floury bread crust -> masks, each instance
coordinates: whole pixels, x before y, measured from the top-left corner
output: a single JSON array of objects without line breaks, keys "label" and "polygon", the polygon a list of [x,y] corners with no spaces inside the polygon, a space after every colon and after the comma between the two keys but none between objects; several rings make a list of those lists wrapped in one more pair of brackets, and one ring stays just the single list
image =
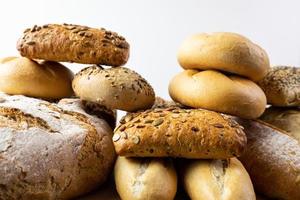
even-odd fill
[{"label": "floury bread crust", "polygon": [[62,199],[69,199],[80,195],[92,190],[105,181],[112,167],[115,158],[115,154],[111,138],[112,133],[111,129],[105,121],[96,117],[86,114],[76,102],[53,104],[37,99],[30,98],[22,96],[9,96],[4,94],[0,94],[0,163],[0,199],[9,199],[13,200],[26,199],[43,199],[47,200]]},{"label": "floury bread crust", "polygon": [[34,59],[42,59],[50,61],[65,62],[73,62],[87,64],[99,64],[113,66],[118,66],[123,65],[127,62],[129,55],[129,45],[123,37],[114,32],[108,31],[103,28],[97,29],[84,26],[69,24],[65,24],[61,25],[57,24],[48,24],[41,26],[36,26],[26,29],[23,35],[19,40],[17,44],[17,48],[22,56]]},{"label": "floury bread crust", "polygon": [[211,159],[228,158],[241,155],[246,147],[246,137],[241,127],[237,123],[226,116],[212,111],[197,109],[183,109],[176,107],[169,107],[171,108],[161,109],[157,108],[141,112],[128,114],[120,121],[120,125],[115,129],[113,139],[115,148],[118,155],[129,157],[177,157]]}]

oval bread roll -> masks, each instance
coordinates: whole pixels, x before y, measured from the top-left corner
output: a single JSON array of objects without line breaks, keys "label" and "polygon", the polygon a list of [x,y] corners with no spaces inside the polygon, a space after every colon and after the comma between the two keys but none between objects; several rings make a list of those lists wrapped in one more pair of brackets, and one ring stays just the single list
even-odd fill
[{"label": "oval bread roll", "polygon": [[117,109],[131,112],[133,111],[151,108],[154,103],[155,99],[155,94],[153,89],[149,83],[137,73],[127,68],[123,67],[119,67],[103,69],[103,68],[96,66],[93,66],[85,68],[76,74],[72,84],[75,94],[83,100],[85,100],[93,102],[98,103],[112,109]]},{"label": "oval bread roll", "polygon": [[185,69],[197,69],[204,70],[213,69],[228,72],[246,77],[254,81],[257,81],[263,78],[266,74],[269,68],[269,61],[267,53],[259,46],[255,44],[245,37],[235,33],[219,32],[209,34],[205,33],[196,34],[186,39],[182,44],[179,49],[177,58],[181,66]]},{"label": "oval bread roll", "polygon": [[39,26],[35,25],[34,27],[26,29],[23,35],[19,40],[17,44],[17,48],[21,55],[33,59],[41,59],[50,61],[65,62],[73,62],[87,64],[99,64],[113,66],[117,66],[124,65],[127,61],[129,57],[129,45],[123,37],[114,32],[108,31],[103,28],[99,29],[84,26],[69,24],[45,24],[47,25]]},{"label": "oval bread roll", "polygon": [[122,200],[173,200],[175,196],[177,189],[177,177],[176,172],[170,159],[148,158],[134,158],[118,157],[115,165],[114,172],[116,187],[119,194]]},{"label": "oval bread roll", "polygon": [[115,153],[111,138],[112,130],[104,120],[88,114],[79,105],[80,102],[76,99],[72,102],[63,101],[58,104],[51,103],[41,100],[18,95],[14,96],[10,96],[0,93],[0,200],[27,200],[40,199],[47,200],[70,199],[86,193],[96,188],[104,182],[112,168],[115,157]]},{"label": "oval bread roll", "polygon": [[73,73],[67,68],[60,63],[44,61],[34,61],[24,57],[8,57],[0,60],[0,91],[4,92],[8,94],[17,95],[23,95],[40,98],[51,99],[57,99],[71,96],[73,93],[72,87],[71,85],[73,77]]},{"label": "oval bread roll", "polygon": [[227,160],[198,160],[186,161],[183,172],[183,178],[184,186],[188,194],[192,200],[254,200],[256,199],[252,183],[249,176],[247,172],[241,163],[236,158],[232,158]]},{"label": "oval bread roll", "polygon": [[173,100],[187,106],[198,108],[202,108],[215,111],[250,119],[257,118],[264,112],[266,105],[266,97],[261,88],[251,81],[237,76],[231,75],[227,76],[217,71],[211,70],[202,71],[192,70],[186,70],[174,76],[169,85],[169,94]]},{"label": "oval bread roll", "polygon": [[214,159],[224,159],[242,155],[247,143],[247,139],[241,127],[235,121],[224,115],[211,111],[199,109],[184,109],[176,107],[170,107],[168,108],[157,108],[135,113],[129,113],[120,120],[120,125],[114,131],[113,142],[118,155],[129,157],[176,157],[191,158]]}]

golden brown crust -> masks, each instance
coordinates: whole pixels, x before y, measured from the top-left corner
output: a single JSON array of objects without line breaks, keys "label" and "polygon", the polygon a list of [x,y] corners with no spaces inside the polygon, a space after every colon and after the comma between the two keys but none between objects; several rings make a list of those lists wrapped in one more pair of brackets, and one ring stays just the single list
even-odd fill
[{"label": "golden brown crust", "polygon": [[42,59],[50,61],[72,62],[88,64],[98,64],[116,66],[124,65],[127,61],[129,56],[129,45],[124,38],[116,33],[103,29],[105,28],[97,29],[79,25],[67,24],[60,25],[58,24],[49,24],[41,26],[35,26],[30,29],[26,29],[23,36],[18,40],[17,47],[21,55],[33,59]]},{"label": "golden brown crust", "polygon": [[192,200],[255,200],[255,195],[252,183],[248,174],[246,170],[240,162],[240,161],[235,158],[223,160],[189,160],[185,161],[183,167],[184,169],[182,174],[183,176],[184,187]]},{"label": "golden brown crust", "polygon": [[300,142],[300,109],[299,107],[287,108],[270,106],[272,107],[267,108],[263,115],[259,118],[262,120],[274,126],[287,132],[287,134],[296,139]]},{"label": "golden brown crust", "polygon": [[196,34],[186,39],[181,46],[178,53],[178,60],[181,66],[185,69],[198,69],[203,70],[212,69],[224,71],[250,78],[252,81],[257,81],[263,78],[266,74],[269,67],[269,61],[267,53],[260,47],[241,35],[235,33],[221,32],[207,34],[205,33]]},{"label": "golden brown crust", "polygon": [[134,158],[118,157],[115,165],[114,172],[116,188],[122,200],[173,200],[175,196],[177,189],[177,176],[171,159],[151,158]]},{"label": "golden brown crust", "polygon": [[174,157],[197,158],[219,159],[217,158],[228,158],[241,155],[246,145],[246,137],[239,125],[234,121],[223,115],[210,111],[198,109],[183,109],[173,107],[165,109],[155,109],[137,113],[128,114],[120,121],[120,125],[115,129],[113,139],[117,154],[129,157]]},{"label": "golden brown crust", "polygon": [[187,106],[198,108],[202,108],[215,111],[250,119],[257,118],[264,112],[266,105],[266,98],[264,93],[260,87],[252,81],[235,75],[225,75],[218,71],[210,70],[201,71],[195,70],[186,70],[176,75],[170,82],[169,87],[169,94],[173,100]]},{"label": "golden brown crust", "polygon": [[142,77],[134,71],[124,67],[119,67],[103,69],[97,66],[91,66],[84,69],[77,73],[72,83],[73,89],[76,95],[80,97],[81,99],[93,102],[98,103],[112,109],[117,109],[127,111],[135,111],[149,108],[153,105],[155,98],[155,94],[153,89],[149,83]]},{"label": "golden brown crust", "polygon": [[23,57],[9,57],[0,59],[0,91],[4,92],[8,94],[17,95],[23,95],[40,98],[49,99],[57,99],[67,97],[73,95],[73,91],[71,85],[72,80],[74,75],[73,75],[72,71],[67,68],[63,65],[59,63],[46,61],[36,61]]},{"label": "golden brown crust", "polygon": [[275,106],[300,106],[300,68],[287,66],[276,66],[271,68],[267,75],[259,82],[260,87],[263,89],[266,95],[268,103]]},{"label": "golden brown crust", "polygon": [[300,146],[298,141],[266,124],[259,121],[238,119],[234,118],[243,126],[248,139],[247,149],[240,159],[247,170],[255,187],[256,191],[261,193],[271,198],[292,200],[296,199],[300,199]]},{"label": "golden brown crust", "polygon": [[90,191],[98,186],[105,181],[110,171],[114,161],[115,155],[114,148],[111,139],[112,131],[105,121],[94,116],[89,115],[83,111],[80,107],[74,104],[68,105],[62,103],[56,104],[41,100],[17,95],[11,96],[0,93],[0,114],[0,199],[43,199],[47,200],[62,199],[70,199]]}]

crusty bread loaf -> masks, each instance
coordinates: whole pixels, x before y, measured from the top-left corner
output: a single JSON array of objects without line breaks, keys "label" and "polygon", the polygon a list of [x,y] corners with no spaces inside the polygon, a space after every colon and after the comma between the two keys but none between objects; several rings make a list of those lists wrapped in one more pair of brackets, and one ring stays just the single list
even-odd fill
[{"label": "crusty bread loaf", "polygon": [[267,74],[259,83],[260,86],[264,91],[266,95],[268,103],[275,106],[300,106],[300,68],[287,66],[276,66],[271,68]]},{"label": "crusty bread loaf", "polygon": [[73,73],[67,68],[60,63],[43,61],[34,61],[24,57],[7,57],[0,60],[0,91],[3,92],[14,95],[23,95],[40,98],[51,99],[57,99],[66,97],[70,97],[73,93],[72,87],[71,85],[73,77]]},{"label": "crusty bread loaf", "polygon": [[85,68],[76,74],[72,84],[75,94],[84,100],[98,103],[112,109],[117,109],[127,111],[135,111],[143,109],[151,108],[155,100],[155,94],[153,89],[149,83],[137,73],[127,68],[123,67],[119,67],[103,69],[98,66],[93,66]]},{"label": "crusty bread loaf", "polygon": [[71,103],[63,102],[59,104],[52,104],[48,102],[22,96],[9,96],[4,94],[0,94],[0,192],[0,199],[10,200],[29,199],[41,199],[45,200],[68,199],[85,193],[95,188],[105,181],[108,174],[111,170],[115,155],[114,149],[111,139],[112,133],[111,129],[105,121],[94,116],[86,114],[78,104],[78,99]]},{"label": "crusty bread loaf", "polygon": [[200,33],[187,38],[182,44],[179,49],[177,58],[181,66],[185,69],[198,69],[203,70],[214,69],[232,73],[247,77],[254,81],[257,81],[263,78],[266,74],[270,66],[267,53],[259,46],[255,44],[245,37],[236,33],[220,32],[214,33]]},{"label": "crusty bread loaf", "polygon": [[276,107],[272,106],[268,108],[267,108],[263,115],[262,115],[260,119],[274,126],[287,132],[290,136],[294,138],[300,142],[300,108],[298,107],[287,108],[281,107]]},{"label": "crusty bread loaf", "polygon": [[198,108],[202,108],[215,111],[250,119],[257,118],[264,112],[266,105],[266,97],[261,88],[252,81],[238,76],[230,75],[225,75],[220,72],[212,70],[201,71],[195,70],[185,70],[177,75],[170,81],[169,88],[169,94],[173,100],[187,106]]},{"label": "crusty bread loaf", "polygon": [[255,121],[239,119],[236,119],[238,123],[242,125],[247,136],[248,140],[246,151],[240,159],[248,172],[254,185],[256,191],[261,193],[269,197],[278,199],[293,200],[300,199],[300,145],[296,140],[274,128],[260,121]]},{"label": "crusty bread loaf", "polygon": [[171,160],[167,158],[166,159],[154,158],[132,158],[118,157],[115,165],[114,172],[116,187],[119,194],[122,200],[173,200],[175,196],[177,189],[177,176]]},{"label": "crusty bread loaf", "polygon": [[103,29],[104,28],[98,29],[83,26],[68,24],[58,25],[60,24],[49,24],[41,26],[36,26],[25,30],[23,35],[19,40],[17,44],[17,48],[22,56],[34,59],[42,59],[52,61],[74,62],[88,64],[98,64],[114,66],[119,66],[124,64],[127,62],[129,55],[129,45],[124,38],[116,33]]},{"label": "crusty bread loaf", "polygon": [[228,158],[241,155],[246,145],[246,137],[240,126],[236,122],[221,114],[211,111],[196,109],[183,109],[175,107],[171,107],[166,109],[154,109],[141,112],[128,114],[120,121],[120,125],[115,129],[113,139],[115,148],[118,155],[130,157],[174,157],[197,158],[219,159]]},{"label": "crusty bread loaf", "polygon": [[181,166],[184,168],[182,173],[184,186],[191,199],[192,200],[256,200],[255,195],[252,183],[249,176],[247,172],[243,166],[240,161],[235,158],[224,160],[197,160],[185,161],[185,164]]}]

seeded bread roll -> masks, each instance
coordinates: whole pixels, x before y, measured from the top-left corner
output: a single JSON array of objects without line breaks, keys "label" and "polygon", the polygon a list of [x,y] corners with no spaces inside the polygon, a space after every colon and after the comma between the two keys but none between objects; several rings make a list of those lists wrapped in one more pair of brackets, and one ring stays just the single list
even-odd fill
[{"label": "seeded bread roll", "polygon": [[173,100],[187,106],[198,108],[202,108],[215,111],[250,119],[257,118],[264,112],[266,105],[266,97],[261,88],[252,81],[238,76],[230,75],[225,75],[217,71],[211,70],[202,71],[192,70],[185,70],[174,77],[169,84],[169,94]]},{"label": "seeded bread roll", "polygon": [[255,44],[245,37],[235,33],[219,32],[209,34],[205,33],[196,34],[186,39],[182,44],[179,49],[177,58],[181,66],[185,69],[196,69],[205,70],[212,69],[219,70],[243,76],[255,81],[262,79],[266,74],[270,66],[269,63],[269,59],[267,53],[259,46]]},{"label": "seeded bread roll", "polygon": [[260,121],[245,120],[241,119],[236,119],[238,123],[243,126],[248,139],[247,149],[240,159],[248,172],[254,185],[256,191],[265,195],[271,198],[279,199],[292,200],[300,199],[300,146],[298,141],[269,125]]},{"label": "seeded bread roll", "polygon": [[34,61],[24,57],[7,57],[0,60],[0,91],[10,94],[17,95],[23,95],[40,98],[51,99],[57,99],[71,96],[73,92],[71,84],[73,77],[73,73],[67,68],[61,64],[55,62],[39,61]]},{"label": "seeded bread roll", "polygon": [[224,160],[195,160],[185,161],[184,169],[182,174],[184,186],[191,199],[192,200],[256,200],[255,194],[252,183],[249,176],[247,172],[243,166],[240,161],[235,158]]},{"label": "seeded bread roll", "polygon": [[155,97],[155,101],[153,107],[152,105],[153,110],[155,108],[164,108],[175,107],[184,108],[185,106],[179,103],[173,101],[169,101],[164,99],[160,97]]},{"label": "seeded bread roll", "polygon": [[173,166],[172,160],[168,159],[150,158],[132,158],[118,157],[115,165],[114,172],[116,187],[119,194],[122,200],[173,200],[175,196],[177,189],[177,177],[176,172]]},{"label": "seeded bread roll", "polygon": [[129,55],[129,45],[124,38],[116,33],[102,29],[104,28],[98,29],[83,26],[68,24],[58,25],[60,24],[49,24],[41,26],[35,26],[32,28],[25,29],[23,36],[19,40],[17,44],[17,48],[21,55],[33,59],[42,59],[50,61],[67,62],[72,62],[88,64],[99,64],[113,66],[118,66],[123,65],[127,62]]},{"label": "seeded bread roll", "polygon": [[263,115],[262,115],[260,119],[274,126],[287,132],[290,136],[294,138],[300,142],[300,107],[288,108],[276,107],[272,106],[268,108],[267,108]]},{"label": "seeded bread roll", "polygon": [[223,159],[241,155],[246,145],[246,137],[240,126],[234,121],[225,116],[215,112],[197,109],[184,109],[173,107],[165,109],[153,109],[142,112],[129,114],[122,118],[119,126],[115,129],[113,139],[115,148],[118,155],[129,157],[178,157],[191,158],[214,159]]},{"label": "seeded bread roll", "polygon": [[271,68],[267,75],[259,82],[259,86],[263,89],[266,95],[268,103],[275,106],[300,106],[300,68],[295,67],[283,66],[277,66]]},{"label": "seeded bread roll", "polygon": [[85,113],[79,105],[77,100],[56,104],[41,100],[17,95],[11,96],[0,94],[0,200],[24,200],[41,199],[45,200],[70,199],[88,192],[96,188],[103,183],[111,170],[115,157],[114,147],[111,140],[112,130],[104,120]]},{"label": "seeded bread roll", "polygon": [[155,94],[150,84],[143,78],[137,73],[129,69],[124,67],[120,67],[103,69],[97,66],[93,66],[85,68],[76,74],[72,84],[75,94],[83,100],[94,102],[112,109],[117,109],[131,112],[132,111],[140,110],[150,108],[153,104],[155,100]]}]

